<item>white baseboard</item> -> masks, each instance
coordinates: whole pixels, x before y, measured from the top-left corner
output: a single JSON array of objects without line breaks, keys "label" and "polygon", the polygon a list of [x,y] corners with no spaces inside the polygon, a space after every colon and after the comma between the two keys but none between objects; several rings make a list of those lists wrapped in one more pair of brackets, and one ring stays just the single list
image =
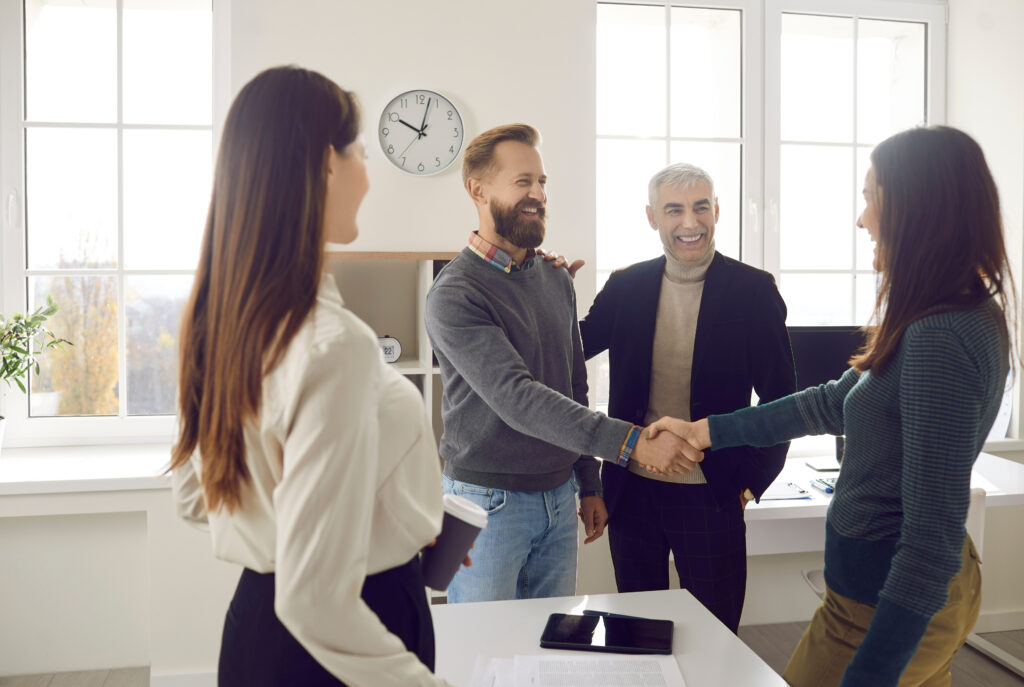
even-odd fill
[{"label": "white baseboard", "polygon": [[1024,628],[1024,611],[1003,611],[1005,612],[983,613],[981,614],[973,630],[974,633],[1000,632]]},{"label": "white baseboard", "polygon": [[151,675],[150,682],[150,687],[217,687],[217,676],[214,671],[209,673],[191,673],[179,674]]}]

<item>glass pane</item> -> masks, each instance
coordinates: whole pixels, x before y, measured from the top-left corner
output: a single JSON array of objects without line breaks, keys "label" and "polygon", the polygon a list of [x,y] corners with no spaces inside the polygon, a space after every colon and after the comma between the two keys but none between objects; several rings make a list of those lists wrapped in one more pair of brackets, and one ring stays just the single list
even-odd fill
[{"label": "glass pane", "polygon": [[850,269],[853,264],[852,222],[853,206],[851,193],[853,166],[852,152],[849,148],[800,145],[782,145],[781,151],[780,198],[780,269]]},{"label": "glass pane", "polygon": [[115,0],[83,0],[73,3],[56,0],[25,0],[25,56],[26,116],[29,121],[114,122],[117,116],[116,13]]},{"label": "glass pane", "polygon": [[596,130],[598,134],[649,136],[666,134],[666,15],[664,7],[599,4],[597,11],[596,58]]},{"label": "glass pane", "polygon": [[853,324],[864,325],[868,323],[875,306],[879,278],[877,273],[857,273],[855,277],[855,293],[856,299],[855,310],[855,318]]},{"label": "glass pane", "polygon": [[172,268],[193,269],[196,264],[211,192],[211,132],[190,130],[126,130],[123,134],[124,158],[124,253],[126,267],[134,269],[147,268]]},{"label": "glass pane", "polygon": [[861,143],[876,143],[899,131],[925,123],[925,25],[920,23],[874,20],[860,20],[858,26],[857,68],[857,140]]},{"label": "glass pane", "polygon": [[780,292],[788,308],[787,325],[794,326],[804,326],[827,325],[831,326],[859,324],[851,321],[852,314],[851,310],[853,281],[851,274],[795,274],[782,272],[780,279]]},{"label": "glass pane", "polygon": [[[859,147],[856,152],[857,158],[857,166],[854,180],[856,217],[859,217],[865,206],[863,192],[865,176],[870,164],[870,158],[871,148]],[[856,239],[856,270],[873,270],[873,265],[875,244],[866,230],[858,227],[855,231]],[[856,218],[853,224],[856,225]]]},{"label": "glass pane", "polygon": [[783,14],[781,46],[781,136],[783,140],[802,141],[852,142],[853,126],[853,19],[794,14]]},{"label": "glass pane", "polygon": [[123,0],[123,115],[126,123],[210,124],[212,117],[212,10],[210,0]]},{"label": "glass pane", "polygon": [[678,137],[739,137],[741,108],[741,11],[735,10],[672,8],[670,42],[671,68],[671,135]]},{"label": "glass pane", "polygon": [[662,255],[663,251],[658,233],[651,228],[646,217],[645,207],[648,203],[648,182],[666,163],[666,142],[660,141],[598,140],[596,157],[597,225],[596,249],[598,270],[610,270]]},{"label": "glass pane", "polygon": [[178,334],[182,310],[190,292],[193,280],[191,275],[127,277],[125,282],[127,387],[127,414],[134,415],[174,414],[177,377]]},{"label": "glass pane", "polygon": [[81,415],[116,415],[118,411],[118,358],[117,277],[29,277],[30,309],[37,303],[45,303],[46,293],[52,294],[61,309],[50,321],[50,328],[57,336],[69,340],[73,345],[58,353],[49,352],[40,359],[41,374],[33,376],[30,409],[31,416],[50,415],[70,416]]},{"label": "glass pane", "polygon": [[95,129],[29,128],[26,132],[26,192],[29,268],[36,269],[100,267],[115,267],[117,260],[117,139],[115,130]]},{"label": "glass pane", "polygon": [[740,184],[741,144],[733,143],[673,142],[671,146],[671,162],[690,163],[702,168],[710,174],[715,184],[715,193],[719,201],[720,216],[715,229],[715,238],[716,250],[735,259],[739,259],[741,230],[741,213],[742,201]]}]

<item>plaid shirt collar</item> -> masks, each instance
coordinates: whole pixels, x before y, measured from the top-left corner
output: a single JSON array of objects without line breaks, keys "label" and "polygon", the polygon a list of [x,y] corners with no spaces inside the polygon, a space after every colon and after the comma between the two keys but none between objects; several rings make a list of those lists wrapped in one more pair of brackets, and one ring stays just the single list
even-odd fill
[{"label": "plaid shirt collar", "polygon": [[493,266],[507,273],[511,273],[528,269],[533,266],[536,253],[535,249],[528,249],[522,264],[516,263],[509,254],[480,236],[476,230],[470,233],[468,245],[473,252]]}]

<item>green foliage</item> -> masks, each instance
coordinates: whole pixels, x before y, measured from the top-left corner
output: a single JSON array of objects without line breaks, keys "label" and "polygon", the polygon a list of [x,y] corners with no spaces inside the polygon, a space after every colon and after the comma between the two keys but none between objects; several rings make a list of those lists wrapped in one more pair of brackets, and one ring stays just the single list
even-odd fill
[{"label": "green foliage", "polygon": [[40,369],[36,358],[47,350],[53,348],[61,348],[64,344],[74,345],[69,341],[55,336],[43,323],[60,309],[52,296],[48,295],[46,305],[38,308],[29,315],[14,313],[9,318],[0,314],[0,354],[2,361],[0,368],[0,378],[10,386],[14,383],[22,392],[26,392],[26,380],[29,369],[38,374]]}]

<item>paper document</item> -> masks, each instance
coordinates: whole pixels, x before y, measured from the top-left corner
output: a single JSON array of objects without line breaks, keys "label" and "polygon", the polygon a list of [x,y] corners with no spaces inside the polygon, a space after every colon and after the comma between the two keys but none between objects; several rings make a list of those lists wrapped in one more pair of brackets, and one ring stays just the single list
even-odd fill
[{"label": "paper document", "polygon": [[625,655],[603,656],[532,656],[517,656],[513,659],[493,659],[485,666],[478,660],[470,687],[568,687],[685,687],[685,683],[673,656],[641,656]]},{"label": "paper document", "polygon": [[777,480],[768,487],[761,497],[761,500],[811,499],[811,493],[806,489],[791,481]]}]

